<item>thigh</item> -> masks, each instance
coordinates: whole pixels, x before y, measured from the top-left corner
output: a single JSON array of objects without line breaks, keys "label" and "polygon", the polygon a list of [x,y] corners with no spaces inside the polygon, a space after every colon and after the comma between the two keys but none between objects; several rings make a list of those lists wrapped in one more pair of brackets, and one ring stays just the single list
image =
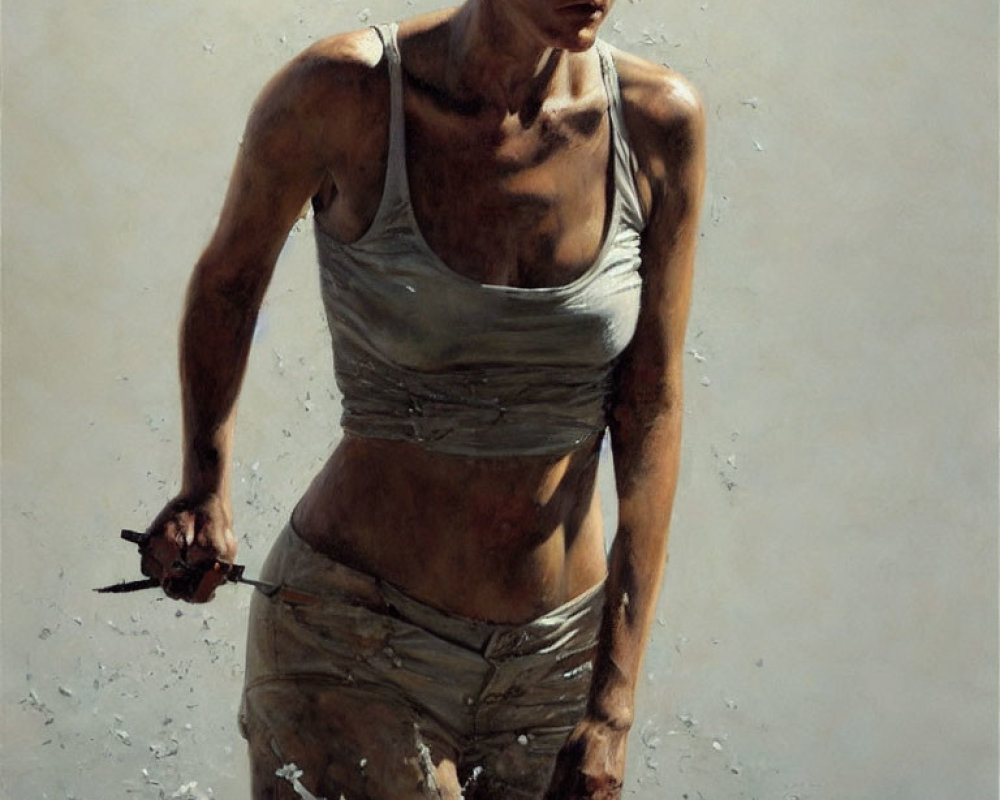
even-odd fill
[{"label": "thigh", "polygon": [[460,773],[466,782],[464,800],[543,800],[554,770],[556,758],[572,729],[559,728],[544,730],[537,729],[528,733],[514,734],[507,733],[478,738],[474,746],[465,752]]},{"label": "thigh", "polygon": [[456,755],[454,747],[432,721],[420,717],[402,701],[376,688],[345,687],[285,680],[258,685],[249,692],[244,713],[244,732],[249,743],[254,800],[300,800],[305,796],[292,783],[290,765],[294,764],[301,786],[317,798],[355,800],[459,800],[461,794],[455,769]]}]

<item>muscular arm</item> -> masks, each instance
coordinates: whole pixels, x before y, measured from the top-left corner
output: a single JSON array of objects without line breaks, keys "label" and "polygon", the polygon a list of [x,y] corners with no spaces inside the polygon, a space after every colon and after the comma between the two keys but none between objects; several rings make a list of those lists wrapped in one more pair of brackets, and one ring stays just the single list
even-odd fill
[{"label": "muscular arm", "polygon": [[[698,97],[680,77],[657,69],[642,72],[626,63],[620,71],[631,137],[640,162],[640,191],[650,212],[642,250],[643,296],[636,333],[618,369],[610,426],[619,508],[618,525],[610,556],[606,603],[587,714],[564,751],[550,797],[562,800],[618,798],[624,767],[626,736],[633,721],[635,689],[665,567],[668,529],[678,473],[682,414],[682,360],[704,176],[704,118]],[[576,777],[566,774],[574,760]]]},{"label": "muscular arm", "polygon": [[184,467],[182,492],[186,494],[228,493],[228,462],[236,400],[246,364],[256,318],[278,255],[293,222],[320,183],[323,163],[301,126],[300,113],[294,106],[294,76],[280,75],[263,94],[251,114],[216,231],[196,265],[190,279],[180,333],[180,371],[184,419]]},{"label": "muscular arm", "polygon": [[183,476],[180,494],[169,503],[151,527],[151,545],[142,566],[145,572],[161,580],[169,593],[195,600],[206,600],[222,577],[210,573],[198,588],[179,586],[169,567],[178,557],[191,563],[234,560],[237,542],[232,532],[229,468],[237,398],[245,370],[258,311],[284,241],[307,201],[324,185],[333,193],[331,177],[338,155],[348,149],[344,114],[338,125],[331,108],[353,108],[346,95],[357,87],[351,72],[361,69],[352,40],[343,37],[296,58],[266,86],[251,112],[217,227],[191,275],[180,330],[180,371],[184,428]]},{"label": "muscular arm", "polygon": [[611,418],[612,445],[619,510],[618,526],[611,552],[607,589],[609,598],[602,633],[591,712],[596,716],[626,728],[632,721],[632,701],[643,650],[654,614],[666,559],[667,534],[678,473],[683,402],[682,367],[684,337],[687,321],[704,172],[703,118],[692,91],[672,78],[665,96],[650,102],[650,113],[659,117],[657,129],[636,145],[656,148],[647,163],[653,205],[643,248],[644,295],[636,334],[620,366]]}]

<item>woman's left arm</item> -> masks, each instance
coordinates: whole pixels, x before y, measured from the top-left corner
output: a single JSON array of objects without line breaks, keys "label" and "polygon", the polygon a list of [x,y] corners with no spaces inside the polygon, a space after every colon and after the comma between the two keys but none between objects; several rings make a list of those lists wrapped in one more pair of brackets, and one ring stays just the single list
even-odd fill
[{"label": "woman's left arm", "polygon": [[643,294],[636,332],[618,367],[610,419],[611,439],[618,499],[618,525],[610,556],[606,600],[587,713],[562,750],[548,796],[549,800],[611,800],[620,796],[628,732],[634,719],[634,695],[643,654],[655,612],[666,561],[668,530],[678,474],[683,403],[682,362],[705,170],[704,113],[695,91],[678,75],[657,69],[634,70],[624,63],[621,73],[627,120],[640,167],[639,188],[649,212],[642,248]]}]

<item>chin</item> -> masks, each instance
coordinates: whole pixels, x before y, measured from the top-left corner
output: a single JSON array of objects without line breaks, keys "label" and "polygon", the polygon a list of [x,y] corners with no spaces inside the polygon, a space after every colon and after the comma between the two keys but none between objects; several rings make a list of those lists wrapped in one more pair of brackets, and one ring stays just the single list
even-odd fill
[{"label": "chin", "polygon": [[614,4],[613,0],[555,0],[556,4],[551,16],[547,15],[549,23],[550,46],[574,52],[584,51],[591,48],[597,38],[599,29],[606,19],[611,8]]},{"label": "chin", "polygon": [[598,36],[599,23],[569,30],[565,28],[549,31],[546,37],[548,45],[554,48],[571,52],[584,52],[592,47]]},{"label": "chin", "polygon": [[589,50],[594,44],[597,38],[597,32],[596,31],[578,35],[560,44],[553,45],[561,49],[570,52],[583,52]]}]

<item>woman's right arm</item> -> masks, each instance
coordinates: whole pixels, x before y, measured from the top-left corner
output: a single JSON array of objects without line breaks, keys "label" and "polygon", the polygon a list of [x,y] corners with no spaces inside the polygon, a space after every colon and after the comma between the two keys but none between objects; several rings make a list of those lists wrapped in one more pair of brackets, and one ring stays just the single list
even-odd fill
[{"label": "woman's right arm", "polygon": [[[357,101],[349,95],[354,81],[343,79],[357,65],[338,57],[338,39],[314,47],[289,64],[264,89],[251,112],[216,230],[190,277],[181,325],[179,354],[183,420],[183,472],[180,493],[167,504],[149,528],[150,538],[143,550],[142,571],[160,581],[169,596],[196,602],[206,602],[225,575],[215,564],[234,561],[237,547],[230,496],[230,463],[237,398],[245,371],[258,312],[279,253],[293,224],[318,188],[333,181],[334,165],[349,146],[348,125],[330,125],[330,110]],[[198,581],[173,564],[179,561],[202,567]],[[341,36],[340,51],[348,45]]]}]

